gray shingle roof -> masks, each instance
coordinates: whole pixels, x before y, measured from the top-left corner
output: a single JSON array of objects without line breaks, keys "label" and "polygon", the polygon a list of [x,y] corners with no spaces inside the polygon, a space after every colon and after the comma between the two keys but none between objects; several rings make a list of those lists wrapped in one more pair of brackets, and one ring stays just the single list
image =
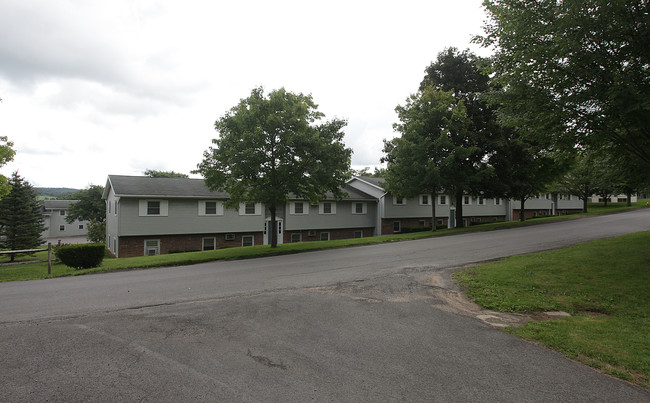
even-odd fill
[{"label": "gray shingle roof", "polygon": [[67,209],[69,208],[71,204],[75,203],[79,200],[43,200],[43,205],[44,209]]},{"label": "gray shingle roof", "polygon": [[376,177],[362,176],[357,177],[362,180],[378,187],[384,189],[384,182],[385,182],[384,178]]},{"label": "gray shingle roof", "polygon": [[144,197],[167,197],[174,198],[179,197],[188,198],[212,198],[223,199],[228,198],[228,194],[224,192],[214,191],[210,191],[205,184],[203,179],[183,178],[155,178],[140,176],[108,175],[108,182],[118,197],[127,197],[131,196]]},{"label": "gray shingle roof", "polygon": [[[205,184],[203,179],[181,178],[155,178],[140,176],[108,175],[108,183],[118,197],[157,197],[180,198],[207,198],[226,199],[230,196],[226,192],[210,191]],[[373,197],[363,192],[349,186],[344,186],[342,190],[350,195],[344,199],[357,200],[363,200],[374,199]],[[333,193],[327,193],[327,199],[334,200]],[[290,199],[296,200],[296,198],[290,196]]]}]

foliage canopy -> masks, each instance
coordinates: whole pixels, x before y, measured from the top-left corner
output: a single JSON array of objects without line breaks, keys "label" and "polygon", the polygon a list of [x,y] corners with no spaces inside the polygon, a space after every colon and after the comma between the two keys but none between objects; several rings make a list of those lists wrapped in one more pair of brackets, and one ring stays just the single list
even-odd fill
[{"label": "foliage canopy", "polygon": [[493,94],[494,100],[500,104],[503,121],[526,131],[539,141],[544,141],[557,150],[571,151],[576,144],[596,149],[612,146],[620,152],[624,152],[648,170],[650,163],[650,2],[646,0],[609,1],[605,0],[561,1],[549,0],[484,0],[484,5],[489,19],[484,27],[485,35],[474,40],[487,47],[493,47],[495,51],[490,68],[501,90]]},{"label": "foliage canopy", "polygon": [[[202,161],[195,172],[202,174],[208,188],[226,191],[229,195],[228,206],[235,207],[240,203],[261,202],[268,208],[271,214],[271,227],[276,228],[276,209],[286,203],[290,195],[316,202],[325,198],[328,191],[338,198],[344,196],[341,189],[349,175],[349,168],[352,151],[343,144],[344,129],[348,122],[338,119],[322,122],[324,114],[318,111],[311,95],[295,94],[282,88],[265,95],[263,87],[252,89],[249,97],[241,100],[214,124],[219,136],[205,153]],[[272,231],[272,247],[277,245],[277,233]]]},{"label": "foliage canopy", "polygon": [[[0,167],[4,166],[4,165],[13,160],[13,158],[15,155],[15,150],[13,149],[14,143],[8,140],[7,136],[0,136]],[[11,188],[9,184],[8,178],[0,174],[0,199],[4,196],[9,192]]]}]

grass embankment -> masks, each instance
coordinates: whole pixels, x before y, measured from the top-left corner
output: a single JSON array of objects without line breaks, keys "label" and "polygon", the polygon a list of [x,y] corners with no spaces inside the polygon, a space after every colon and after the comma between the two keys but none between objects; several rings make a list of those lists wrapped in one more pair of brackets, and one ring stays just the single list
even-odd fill
[{"label": "grass embankment", "polygon": [[[647,200],[643,200],[636,203],[631,207],[625,207],[625,203],[610,203],[607,208],[597,204],[590,205],[589,213],[579,213],[563,216],[553,216],[536,218],[525,222],[502,222],[486,223],[466,228],[446,229],[433,232],[429,231],[423,232],[352,239],[283,244],[274,249],[267,246],[260,246],[220,249],[215,251],[193,252],[141,257],[113,259],[107,257],[99,268],[80,270],[76,270],[59,263],[53,263],[51,276],[47,274],[47,263],[31,263],[9,266],[0,266],[0,281],[11,281],[28,280],[70,276],[109,271],[130,269],[185,265],[221,260],[242,259],[304,252],[334,248],[418,239],[429,237],[451,235],[467,232],[488,231],[540,224],[561,220],[573,219],[586,216],[619,212],[637,208],[644,206]],[[17,257],[15,261],[47,260],[47,252],[40,252],[34,255]],[[0,264],[9,262],[9,257],[4,255],[0,257]]]},{"label": "grass embankment", "polygon": [[569,357],[614,376],[648,388],[650,383],[650,231],[582,244],[560,250],[506,258],[500,261],[476,267],[457,274],[456,278],[466,289],[468,296],[485,308],[505,312],[533,313],[547,311],[564,311],[570,313],[571,317],[548,321],[534,321],[520,327],[505,328],[506,332],[551,348]]}]

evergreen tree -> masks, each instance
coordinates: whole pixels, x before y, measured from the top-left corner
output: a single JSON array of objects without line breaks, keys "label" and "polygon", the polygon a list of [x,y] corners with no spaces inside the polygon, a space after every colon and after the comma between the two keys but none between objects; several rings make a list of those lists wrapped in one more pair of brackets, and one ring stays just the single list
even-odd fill
[{"label": "evergreen tree", "polygon": [[[9,180],[11,188],[10,192],[0,201],[0,234],[3,236],[0,241],[0,246],[13,250],[31,249],[39,246],[42,242],[41,235],[45,228],[44,223],[42,206],[33,187],[15,172]],[[15,255],[12,255],[10,260],[14,260]]]}]

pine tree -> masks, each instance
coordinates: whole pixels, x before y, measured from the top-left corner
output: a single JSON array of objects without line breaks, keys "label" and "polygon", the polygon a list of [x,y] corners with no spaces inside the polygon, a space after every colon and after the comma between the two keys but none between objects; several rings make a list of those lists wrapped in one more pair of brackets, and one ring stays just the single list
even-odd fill
[{"label": "pine tree", "polygon": [[[0,201],[0,233],[2,236],[0,239],[0,246],[13,250],[31,249],[39,246],[42,242],[41,236],[44,229],[44,222],[41,202],[37,200],[37,195],[32,186],[15,172],[9,181],[12,190]],[[14,260],[15,255],[12,255],[11,260]]]}]

